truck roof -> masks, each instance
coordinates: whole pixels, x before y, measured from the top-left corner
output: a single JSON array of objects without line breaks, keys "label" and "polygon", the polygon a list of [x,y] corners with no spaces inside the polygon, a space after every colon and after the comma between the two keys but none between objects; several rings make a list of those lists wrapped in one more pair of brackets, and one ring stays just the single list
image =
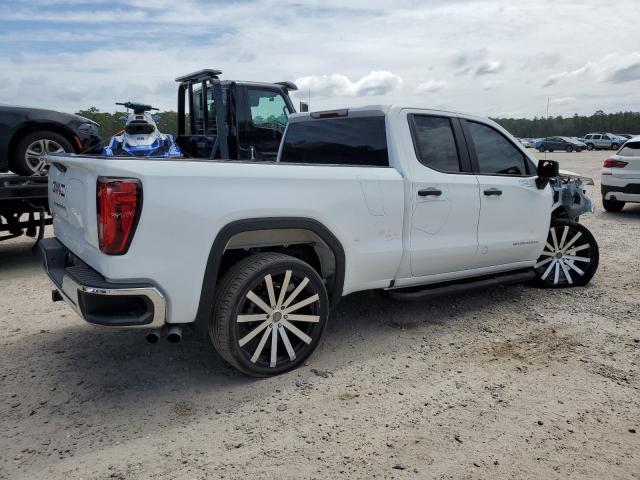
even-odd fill
[{"label": "truck roof", "polygon": [[314,119],[318,119],[336,117],[360,117],[367,116],[388,115],[403,110],[420,110],[427,114],[437,115],[451,117],[461,117],[473,120],[474,119],[484,122],[491,121],[486,118],[454,111],[430,108],[428,107],[420,107],[396,104],[381,104],[379,105],[372,105],[320,111],[297,113],[290,115],[289,122],[294,123]]}]

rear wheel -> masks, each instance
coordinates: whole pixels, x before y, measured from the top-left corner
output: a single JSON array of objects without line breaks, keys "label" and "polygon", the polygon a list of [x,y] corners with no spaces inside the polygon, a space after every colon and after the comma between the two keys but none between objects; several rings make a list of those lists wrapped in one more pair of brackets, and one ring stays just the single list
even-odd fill
[{"label": "rear wheel", "polygon": [[588,229],[579,223],[564,219],[554,219],[551,224],[547,241],[542,254],[534,267],[538,282],[541,286],[556,288],[585,285],[591,280],[597,269],[599,261],[599,250],[596,240]]},{"label": "rear wheel", "polygon": [[20,140],[15,151],[15,156],[12,163],[12,170],[21,175],[32,175],[41,171],[44,165],[44,155],[54,153],[73,153],[74,149],[70,142],[63,136],[54,132],[44,130],[28,134]]},{"label": "rear wheel", "polygon": [[226,273],[219,285],[213,315],[209,324],[209,333],[215,348],[225,360],[245,374],[260,377],[272,376],[294,369],[307,359],[318,345],[327,325],[329,307],[327,294],[321,277],[310,265],[296,258],[278,253],[258,253],[240,261]]},{"label": "rear wheel", "polygon": [[571,153],[573,150],[573,146],[569,145],[567,146],[566,146],[565,150],[567,153]]},{"label": "rear wheel", "polygon": [[602,202],[603,204],[604,209],[609,212],[616,212],[616,213],[621,211],[625,205],[625,202],[614,200],[608,200],[603,198]]},{"label": "rear wheel", "polygon": [[614,150],[618,150],[620,146],[618,143],[614,143],[611,145],[611,149]]}]

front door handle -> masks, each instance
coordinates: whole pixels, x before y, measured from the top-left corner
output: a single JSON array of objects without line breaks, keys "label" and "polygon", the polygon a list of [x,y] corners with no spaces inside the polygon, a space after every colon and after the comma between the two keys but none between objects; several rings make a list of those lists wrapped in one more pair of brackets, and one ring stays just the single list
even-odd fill
[{"label": "front door handle", "polygon": [[484,190],[484,195],[489,196],[500,196],[502,195],[502,191],[496,188],[492,188],[490,189]]},{"label": "front door handle", "polygon": [[442,195],[442,191],[438,189],[433,188],[429,188],[427,189],[422,189],[418,191],[418,195],[422,197],[429,196],[440,196]]}]

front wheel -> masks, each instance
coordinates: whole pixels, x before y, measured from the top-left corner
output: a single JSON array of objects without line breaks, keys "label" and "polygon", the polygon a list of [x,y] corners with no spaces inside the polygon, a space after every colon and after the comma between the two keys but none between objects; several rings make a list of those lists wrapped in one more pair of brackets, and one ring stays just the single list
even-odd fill
[{"label": "front wheel", "polygon": [[541,286],[557,288],[575,286],[584,286],[590,281],[597,269],[599,261],[599,249],[596,241],[591,232],[584,226],[576,222],[564,219],[554,219],[551,224],[546,244],[542,253],[534,267],[538,282]]},{"label": "front wheel", "polygon": [[615,212],[615,213],[619,212],[624,208],[625,204],[626,203],[621,201],[615,200],[608,200],[604,198],[603,199],[602,201],[604,209],[609,212]]},{"label": "front wheel", "polygon": [[210,337],[218,353],[229,363],[245,374],[258,377],[272,376],[294,369],[307,359],[318,345],[326,327],[329,311],[328,297],[321,277],[310,265],[296,258],[283,254],[270,252],[252,255],[239,262],[224,275],[217,292],[213,315],[209,324]]},{"label": "front wheel", "polygon": [[570,146],[566,146],[565,150],[567,153],[571,153],[573,150],[573,146],[569,145]]},{"label": "front wheel", "polygon": [[588,145],[587,143],[587,150],[592,151],[593,151],[595,147],[594,144],[589,143]]},{"label": "front wheel", "polygon": [[545,148],[544,146],[540,146],[539,148],[538,146],[538,150],[540,153],[544,153],[545,152]]}]

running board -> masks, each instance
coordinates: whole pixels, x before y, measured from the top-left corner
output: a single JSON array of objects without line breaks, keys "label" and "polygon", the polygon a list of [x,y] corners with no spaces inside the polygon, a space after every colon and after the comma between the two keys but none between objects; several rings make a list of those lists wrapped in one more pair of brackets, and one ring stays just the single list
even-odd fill
[{"label": "running board", "polygon": [[401,289],[388,291],[389,296],[395,300],[412,301],[416,301],[439,296],[492,288],[501,285],[524,283],[533,280],[536,276],[534,270],[520,271],[514,273],[510,273],[472,280],[468,280],[461,283],[454,283],[450,282],[445,285],[427,286],[420,290],[415,291],[415,287],[411,288],[412,291],[402,291],[410,289]]}]

